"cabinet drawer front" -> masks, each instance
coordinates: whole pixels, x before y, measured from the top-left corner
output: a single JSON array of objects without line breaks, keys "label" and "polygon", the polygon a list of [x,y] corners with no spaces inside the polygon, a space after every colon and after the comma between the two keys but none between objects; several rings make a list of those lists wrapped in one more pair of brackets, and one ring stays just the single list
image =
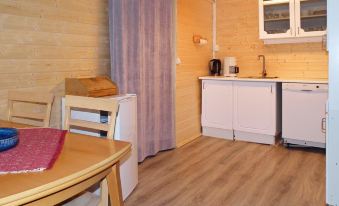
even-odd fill
[{"label": "cabinet drawer front", "polygon": [[204,80],[202,87],[202,116],[201,118],[202,122],[202,126],[218,128],[223,129],[232,129],[233,125],[232,126],[233,112],[233,85],[232,81],[220,81]]},{"label": "cabinet drawer front", "polygon": [[277,88],[276,83],[258,82],[238,82],[234,84],[234,129],[240,131],[263,134],[271,135],[275,135],[277,126],[276,124],[277,120],[277,100],[276,102],[277,94]]}]

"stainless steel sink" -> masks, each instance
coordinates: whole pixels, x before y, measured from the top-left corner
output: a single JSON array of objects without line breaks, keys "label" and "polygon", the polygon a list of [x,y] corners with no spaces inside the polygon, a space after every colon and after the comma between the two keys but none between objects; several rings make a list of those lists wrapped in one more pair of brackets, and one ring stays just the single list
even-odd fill
[{"label": "stainless steel sink", "polygon": [[243,77],[237,77],[240,78],[244,78],[259,79],[275,79],[280,77],[269,77],[265,76],[267,77],[257,76],[247,76]]}]

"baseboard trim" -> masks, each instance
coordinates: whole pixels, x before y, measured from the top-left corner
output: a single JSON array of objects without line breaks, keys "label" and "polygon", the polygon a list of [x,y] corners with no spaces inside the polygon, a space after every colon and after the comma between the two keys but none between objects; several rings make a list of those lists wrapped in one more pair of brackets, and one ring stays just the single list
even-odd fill
[{"label": "baseboard trim", "polygon": [[207,127],[203,127],[203,135],[206,136],[218,138],[229,140],[234,140],[234,135],[233,130],[222,129],[216,128]]},{"label": "baseboard trim", "polygon": [[182,147],[183,146],[195,140],[200,137],[201,137],[201,133],[197,136],[193,136],[182,141],[176,143],[176,148]]},{"label": "baseboard trim", "polygon": [[275,145],[278,141],[276,140],[280,139],[273,135],[258,134],[245,132],[238,131],[234,131],[235,136],[235,140],[238,141],[243,141],[257,143],[264,144]]}]

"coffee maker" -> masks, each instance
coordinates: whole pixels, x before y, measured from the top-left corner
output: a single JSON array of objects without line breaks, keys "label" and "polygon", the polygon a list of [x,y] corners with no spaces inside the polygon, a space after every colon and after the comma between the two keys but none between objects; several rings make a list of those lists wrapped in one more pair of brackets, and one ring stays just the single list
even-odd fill
[{"label": "coffee maker", "polygon": [[234,57],[225,57],[224,60],[224,76],[229,77],[237,77],[237,75],[239,72],[239,67],[237,65],[236,58]]},{"label": "coffee maker", "polygon": [[221,63],[220,59],[212,59],[211,61],[210,59],[209,66],[210,74],[214,76],[219,76],[221,73]]}]

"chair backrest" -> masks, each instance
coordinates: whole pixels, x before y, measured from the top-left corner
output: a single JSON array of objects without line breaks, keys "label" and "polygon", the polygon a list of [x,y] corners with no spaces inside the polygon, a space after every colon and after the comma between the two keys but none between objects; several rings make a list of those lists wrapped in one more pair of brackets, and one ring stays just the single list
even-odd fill
[{"label": "chair backrest", "polygon": [[[49,127],[52,104],[54,99],[54,95],[50,93],[40,92],[17,91],[10,91],[8,94],[8,107],[9,105],[8,114],[8,120],[13,122],[13,118],[24,119],[38,121],[42,121],[44,127]],[[17,103],[21,103],[23,107],[25,103],[26,104],[33,104],[37,106],[40,105],[45,105],[46,109],[45,113],[39,113],[24,111],[23,112],[21,107],[21,109],[17,109],[13,106]],[[34,125],[37,126],[42,126],[40,125]]]},{"label": "chair backrest", "polygon": [[[98,98],[78,96],[66,95],[65,100],[65,114],[64,129],[69,130],[71,126],[73,126],[103,131],[107,131],[107,138],[113,139],[115,127],[115,123],[119,104],[117,100],[111,99]],[[107,111],[109,116],[109,120],[107,124],[105,123],[92,122],[90,121],[76,119],[72,119],[71,112],[72,108],[81,109],[85,109],[101,111]]]}]

